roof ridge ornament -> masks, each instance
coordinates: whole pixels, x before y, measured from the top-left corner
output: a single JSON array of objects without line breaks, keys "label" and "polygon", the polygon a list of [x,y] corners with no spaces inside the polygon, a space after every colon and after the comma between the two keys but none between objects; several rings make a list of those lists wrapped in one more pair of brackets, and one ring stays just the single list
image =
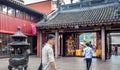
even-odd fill
[{"label": "roof ridge ornament", "polygon": [[21,31],[21,27],[19,25],[17,29],[19,31]]},{"label": "roof ridge ornament", "polygon": [[43,19],[45,23],[47,20],[47,15],[45,13],[43,17],[45,18]]}]

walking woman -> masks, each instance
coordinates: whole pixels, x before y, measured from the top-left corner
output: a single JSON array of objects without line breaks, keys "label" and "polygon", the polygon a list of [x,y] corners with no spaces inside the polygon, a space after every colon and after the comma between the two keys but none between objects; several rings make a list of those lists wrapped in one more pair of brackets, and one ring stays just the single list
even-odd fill
[{"label": "walking woman", "polygon": [[83,50],[84,52],[83,53],[85,57],[86,62],[86,66],[87,70],[89,70],[92,62],[93,51],[89,44],[87,42],[85,49]]}]

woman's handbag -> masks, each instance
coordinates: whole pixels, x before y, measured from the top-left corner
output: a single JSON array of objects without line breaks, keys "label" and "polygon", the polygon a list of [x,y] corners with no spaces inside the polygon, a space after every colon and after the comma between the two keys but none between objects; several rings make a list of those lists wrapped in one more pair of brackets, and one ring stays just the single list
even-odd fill
[{"label": "woman's handbag", "polygon": [[43,67],[42,62],[42,49],[41,51],[41,62],[39,66],[38,70],[42,70]]},{"label": "woman's handbag", "polygon": [[42,70],[42,66],[43,68],[42,63],[43,62],[41,62],[39,67],[38,70]]}]

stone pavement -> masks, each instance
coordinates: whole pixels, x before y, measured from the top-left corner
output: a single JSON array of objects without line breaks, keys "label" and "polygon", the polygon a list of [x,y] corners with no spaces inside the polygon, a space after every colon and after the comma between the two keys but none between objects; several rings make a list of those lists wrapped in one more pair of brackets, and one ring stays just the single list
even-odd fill
[{"label": "stone pavement", "polygon": [[[84,58],[78,57],[63,57],[56,59],[57,66],[57,70],[86,70],[86,66]],[[102,62],[101,60],[94,58],[93,57],[92,65],[90,70],[120,70],[119,67],[120,69],[120,56],[112,56],[112,58],[111,59],[106,61],[107,62]],[[40,63],[40,58],[34,57],[36,56],[31,56],[29,62],[28,70],[37,70],[38,67]],[[3,58],[5,59],[0,59],[0,70],[9,70],[7,68],[8,62],[8,58]],[[12,69],[15,70],[17,69]]]}]

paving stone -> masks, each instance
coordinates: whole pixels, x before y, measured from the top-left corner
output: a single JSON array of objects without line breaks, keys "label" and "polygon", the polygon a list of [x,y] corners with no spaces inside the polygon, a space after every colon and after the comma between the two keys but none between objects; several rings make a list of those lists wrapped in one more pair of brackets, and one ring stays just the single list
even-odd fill
[{"label": "paving stone", "polygon": [[[84,59],[85,58],[77,57],[61,57],[57,59],[56,58],[57,70],[86,70],[86,63]],[[93,58],[91,68],[90,70],[120,70],[119,67],[120,69],[120,56],[112,56],[112,58],[111,59],[106,61],[107,62],[104,62],[99,59]],[[40,62],[40,58],[34,56],[30,56],[28,68],[28,70],[37,70],[38,66],[39,68]],[[8,58],[3,58],[5,59],[0,59],[0,70],[8,70]],[[14,69],[12,70],[16,70],[18,69]]]}]

